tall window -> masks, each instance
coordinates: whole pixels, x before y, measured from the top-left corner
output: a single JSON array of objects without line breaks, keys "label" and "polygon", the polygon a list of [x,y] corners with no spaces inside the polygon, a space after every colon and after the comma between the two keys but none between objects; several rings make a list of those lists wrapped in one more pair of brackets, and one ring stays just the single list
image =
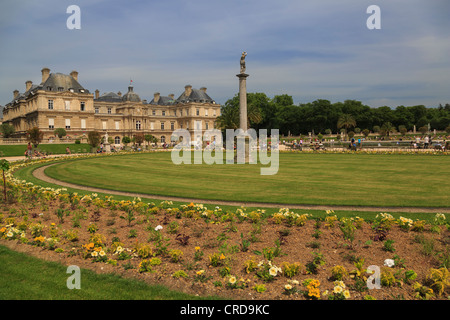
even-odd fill
[{"label": "tall window", "polygon": [[165,126],[163,121],[162,123],[161,121],[161,130],[164,130],[164,126]]},{"label": "tall window", "polygon": [[200,110],[198,109],[196,109],[196,115],[199,116],[200,114]]},{"label": "tall window", "polygon": [[119,136],[116,136],[114,140],[114,143],[118,145],[119,143],[120,145],[121,140]]},{"label": "tall window", "polygon": [[118,130],[120,129],[120,121],[115,121],[115,129]]},{"label": "tall window", "polygon": [[165,116],[166,115],[166,111],[164,109],[162,112],[162,116]]},{"label": "tall window", "polygon": [[174,130],[175,123],[173,122],[171,122],[171,130]]},{"label": "tall window", "polygon": [[86,129],[86,119],[80,119],[81,121],[81,129]]},{"label": "tall window", "polygon": [[139,121],[136,121],[136,130],[141,130],[141,121],[137,120]]},{"label": "tall window", "polygon": [[99,107],[95,107],[95,113],[98,114],[99,112]]},{"label": "tall window", "polygon": [[107,112],[108,114],[112,114],[112,108],[110,107],[108,107]]},{"label": "tall window", "polygon": [[66,111],[70,111],[70,101],[64,101],[65,105],[65,109]]},{"label": "tall window", "polygon": [[54,129],[54,119],[53,118],[49,118],[48,120],[49,124],[49,129]]},{"label": "tall window", "polygon": [[65,127],[66,129],[70,129],[70,121],[71,123],[70,119],[65,119]]},{"label": "tall window", "polygon": [[48,108],[49,110],[53,110],[53,100],[48,100]]},{"label": "tall window", "polygon": [[80,102],[80,111],[85,111],[85,102]]}]

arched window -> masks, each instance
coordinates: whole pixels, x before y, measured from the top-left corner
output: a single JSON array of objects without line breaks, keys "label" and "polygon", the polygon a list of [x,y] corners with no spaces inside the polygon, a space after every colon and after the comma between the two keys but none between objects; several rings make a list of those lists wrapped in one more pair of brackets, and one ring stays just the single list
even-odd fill
[{"label": "arched window", "polygon": [[161,136],[161,143],[165,143],[165,136]]},{"label": "arched window", "polygon": [[120,144],[121,140],[119,136],[116,136],[114,140],[115,145],[116,144]]}]

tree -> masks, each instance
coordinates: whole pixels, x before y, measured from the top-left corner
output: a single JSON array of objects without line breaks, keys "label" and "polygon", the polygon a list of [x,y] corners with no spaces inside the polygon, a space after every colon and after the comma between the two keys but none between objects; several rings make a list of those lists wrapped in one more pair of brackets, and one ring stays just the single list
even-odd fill
[{"label": "tree", "polygon": [[10,165],[8,161],[4,159],[3,159],[1,160],[0,161],[0,169],[1,169],[3,174],[4,194],[5,204],[7,201],[6,184],[5,170],[6,171],[10,169]]},{"label": "tree", "polygon": [[367,139],[368,135],[369,137],[370,131],[369,129],[365,129],[363,130],[362,131],[362,132],[366,139]]},{"label": "tree", "polygon": [[3,133],[3,137],[6,138],[10,138],[15,132],[15,130],[13,126],[8,123],[3,123],[0,127],[0,132]]},{"label": "tree", "polygon": [[122,139],[122,143],[124,143],[126,145],[131,142],[131,141],[130,137],[126,136],[125,135]]},{"label": "tree", "polygon": [[134,136],[135,140],[135,144],[136,143],[140,146],[144,141],[144,135],[143,133],[139,133]]},{"label": "tree", "polygon": [[[217,128],[222,129],[238,129],[240,126],[240,114],[239,95],[237,94],[231,99],[229,99],[221,109],[221,115],[216,118],[216,124]],[[260,108],[265,105],[270,103],[270,99],[264,94],[260,93],[248,93],[247,96],[247,127],[250,128],[262,122],[263,118],[263,115]]]},{"label": "tree", "polygon": [[57,128],[54,130],[54,134],[58,136],[60,139],[65,136],[67,135],[67,133],[65,129],[63,128]]},{"label": "tree", "polygon": [[43,138],[44,133],[37,127],[33,127],[33,128],[27,130],[27,140],[33,144],[35,148],[39,145]]},{"label": "tree", "polygon": [[406,127],[407,126],[401,125],[398,127],[398,130],[404,138],[404,136],[406,136],[407,131],[408,131]]},{"label": "tree", "polygon": [[356,122],[351,114],[342,114],[339,118],[337,124],[338,129],[340,128],[344,128],[346,133],[347,133],[348,129],[356,126]]},{"label": "tree", "polygon": [[395,132],[395,127],[389,122],[387,122],[383,124],[381,128],[381,134],[383,135],[390,136],[390,132],[391,133]]},{"label": "tree", "polygon": [[97,131],[91,131],[89,132],[88,133],[88,141],[89,145],[93,148],[97,148],[100,145],[101,141],[102,138],[100,133]]},{"label": "tree", "polygon": [[151,143],[155,143],[159,140],[156,137],[150,134],[148,134],[144,136],[144,140],[146,141],[148,145]]}]

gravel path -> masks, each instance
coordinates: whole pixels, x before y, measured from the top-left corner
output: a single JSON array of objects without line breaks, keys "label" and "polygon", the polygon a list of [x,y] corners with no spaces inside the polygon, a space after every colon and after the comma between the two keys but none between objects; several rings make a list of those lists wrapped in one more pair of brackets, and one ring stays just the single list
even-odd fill
[{"label": "gravel path", "polygon": [[383,212],[427,213],[450,213],[450,208],[416,207],[392,207],[358,206],[351,206],[333,205],[329,206],[323,205],[306,205],[292,204],[272,203],[248,202],[214,200],[156,195],[111,190],[86,186],[79,185],[54,179],[45,174],[45,169],[56,164],[52,164],[35,169],[32,173],[34,177],[43,181],[61,186],[97,193],[104,193],[108,194],[143,198],[159,200],[164,200],[184,202],[190,202],[206,204],[252,207],[265,208],[286,208],[295,209],[318,210],[331,210],[354,211],[359,211],[374,212],[378,213]]}]

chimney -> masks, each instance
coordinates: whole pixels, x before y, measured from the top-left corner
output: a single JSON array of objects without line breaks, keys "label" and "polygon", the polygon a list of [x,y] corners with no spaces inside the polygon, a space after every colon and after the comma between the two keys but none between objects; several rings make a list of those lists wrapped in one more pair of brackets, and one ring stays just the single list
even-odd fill
[{"label": "chimney", "polygon": [[201,87],[200,90],[204,92],[205,94],[207,90],[207,88],[206,87]]},{"label": "chimney", "polygon": [[70,73],[70,77],[71,75],[77,82],[78,80],[78,72],[74,70]]},{"label": "chimney", "polygon": [[190,85],[186,85],[185,88],[185,96],[188,97],[189,97],[192,91],[192,86]]},{"label": "chimney", "polygon": [[99,97],[99,91],[97,88],[95,91],[95,99],[98,99]]},{"label": "chimney", "polygon": [[24,91],[27,91],[31,89],[32,85],[32,81],[29,80],[25,82],[26,86],[26,90]]},{"label": "chimney", "polygon": [[13,94],[15,100],[19,95],[19,92],[17,89],[13,91]]},{"label": "chimney", "polygon": [[45,67],[41,70],[42,74],[42,83],[46,83],[45,82],[48,78],[50,73],[50,69]]},{"label": "chimney", "polygon": [[160,98],[160,94],[161,93],[157,92],[155,93],[154,94],[154,102],[157,103],[158,103],[158,102]]}]

